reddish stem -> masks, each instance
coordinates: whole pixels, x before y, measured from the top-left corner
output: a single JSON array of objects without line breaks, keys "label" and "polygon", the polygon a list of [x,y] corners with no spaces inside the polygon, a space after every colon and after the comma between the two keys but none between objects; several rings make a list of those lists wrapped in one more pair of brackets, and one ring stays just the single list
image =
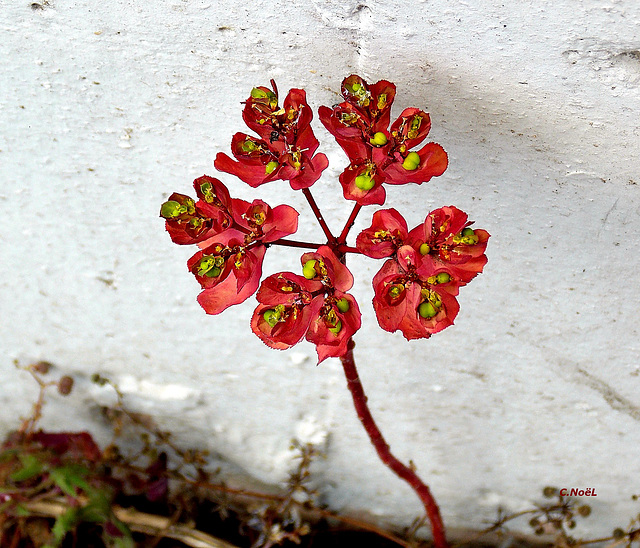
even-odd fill
[{"label": "reddish stem", "polygon": [[[312,249],[316,249],[326,244],[320,244],[316,243],[299,241],[281,238],[275,241],[263,244],[267,246],[272,245],[277,245],[298,248]],[[353,253],[360,254],[360,251],[356,248],[350,246],[344,245],[338,245],[337,248],[338,253],[344,254],[347,253]]]},{"label": "reddish stem", "polygon": [[431,523],[431,527],[434,544],[438,548],[448,548],[448,543],[446,539],[444,526],[438,506],[429,489],[422,481],[411,467],[407,467],[392,454],[389,446],[383,437],[372,416],[367,404],[367,399],[356,368],[353,352],[355,344],[351,338],[348,345],[348,351],[341,359],[348,386],[351,393],[358,416],[366,431],[382,462],[397,475],[411,486],[422,502]]},{"label": "reddish stem", "polygon": [[339,237],[338,238],[338,244],[345,244],[347,236],[354,223],[357,216],[359,212],[362,207],[361,205],[356,203]]},{"label": "reddish stem", "polygon": [[293,247],[298,248],[313,249],[317,249],[325,244],[319,244],[315,243],[292,240],[282,238],[275,241],[268,243],[264,245],[276,245]]},{"label": "reddish stem", "polygon": [[305,187],[302,191],[315,215],[327,238],[329,245],[333,244],[336,240],[329,229],[309,189]]}]

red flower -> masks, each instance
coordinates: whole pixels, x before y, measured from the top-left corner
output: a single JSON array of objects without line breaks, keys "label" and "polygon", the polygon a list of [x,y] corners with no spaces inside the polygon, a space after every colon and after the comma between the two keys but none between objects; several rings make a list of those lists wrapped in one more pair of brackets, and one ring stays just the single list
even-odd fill
[{"label": "red flower", "polygon": [[310,280],[321,281],[323,285],[331,289],[335,289],[342,292],[348,291],[353,286],[353,275],[345,265],[339,261],[331,249],[327,246],[320,246],[316,252],[305,253],[301,258],[301,262],[303,266],[303,274],[305,278]]},{"label": "red flower", "polygon": [[280,205],[273,208],[261,200],[256,199],[250,204],[242,199],[233,199],[232,212],[233,218],[237,225],[250,231],[254,238],[264,243],[272,242],[296,232],[298,224],[298,212],[293,208],[287,205]]},{"label": "red flower", "polygon": [[397,260],[389,259],[373,279],[374,295],[373,304],[380,326],[390,332],[400,330],[407,340],[422,338],[427,338],[452,324],[459,310],[459,305],[455,297],[457,293],[457,284],[445,269],[425,269],[424,274],[430,274],[424,277],[405,271]]},{"label": "red flower", "polygon": [[454,275],[460,279],[461,286],[466,284],[482,271],[487,259],[485,254],[489,233],[481,229],[471,229],[467,214],[453,206],[438,208],[428,214],[424,223],[410,231],[407,241],[426,259],[423,264],[431,262],[438,266],[444,266]]},{"label": "red flower", "polygon": [[322,291],[322,284],[317,281],[312,281],[292,273],[283,272],[270,276],[264,280],[256,297],[260,304],[255,310],[251,320],[251,326],[254,333],[268,346],[281,350],[289,348],[299,342],[304,336],[309,328],[312,318],[316,316],[323,303],[322,295],[313,296],[315,292]]},{"label": "red flower", "polygon": [[[203,289],[197,300],[208,314],[218,314],[230,306],[244,301],[257,290],[262,272],[262,263],[266,250],[265,245],[297,231],[298,212],[290,206],[282,205],[272,208],[260,199],[251,203],[230,197],[226,188],[219,180],[204,176],[194,182],[199,199],[198,203],[187,196],[175,194],[163,205],[161,213],[167,220],[167,228],[173,240],[179,243],[198,243],[201,250],[188,260],[188,268],[193,273]],[[201,219],[203,228],[196,234],[189,234],[194,219]]]},{"label": "red flower", "polygon": [[392,184],[421,183],[429,181],[433,176],[441,175],[446,169],[448,161],[445,151],[437,143],[428,143],[417,151],[410,150],[424,141],[431,127],[430,117],[427,113],[416,108],[406,108],[389,129],[391,103],[395,95],[395,86],[383,80],[371,86],[358,76],[352,75],[343,81],[342,92],[346,101],[331,108],[320,106],[319,115],[321,121],[347,154],[351,162],[340,178],[345,198],[355,201],[361,205],[382,204],[385,199],[385,192],[381,185],[385,182]]},{"label": "red flower", "polygon": [[231,226],[231,218],[229,212],[231,201],[227,188],[217,179],[205,175],[194,180],[194,186],[199,199],[197,202],[190,197],[182,194],[173,193],[166,202],[162,204],[160,214],[166,221],[166,228],[173,242],[181,245],[198,243],[221,233]]},{"label": "red flower", "polygon": [[361,314],[356,301],[351,295],[336,290],[331,296],[327,296],[317,315],[313,317],[306,335],[306,339],[316,345],[319,363],[330,357],[342,357],[347,351],[347,342],[361,326]]},{"label": "red flower", "polygon": [[207,314],[218,314],[230,306],[241,303],[256,292],[259,284],[262,272],[262,263],[266,249],[265,245],[244,246],[244,233],[235,230],[228,230],[213,242],[207,241],[208,246],[194,255],[187,263],[189,270],[193,273],[203,289],[197,299]]},{"label": "red flower", "polygon": [[386,192],[382,185],[385,179],[383,173],[377,168],[376,164],[369,160],[358,160],[351,163],[343,172],[340,176],[339,180],[343,188],[343,195],[345,199],[355,201],[361,205],[382,205],[386,198]]},{"label": "red flower", "polygon": [[380,210],[374,213],[371,226],[360,233],[356,240],[356,244],[358,251],[367,256],[378,259],[390,256],[394,254],[398,248],[402,246],[408,237],[408,228],[405,220],[397,210],[392,209]]},{"label": "red flower", "polygon": [[224,153],[218,153],[214,164],[217,169],[236,175],[251,186],[255,187],[273,180],[288,180],[294,190],[308,188],[319,179],[323,170],[328,166],[328,160],[324,154],[314,154],[319,144],[310,125],[313,116],[311,109],[306,102],[305,90],[292,89],[286,97],[283,107],[279,107],[277,89],[272,80],[273,91],[265,87],[254,88],[246,102],[243,114],[243,118],[248,127],[257,132],[261,139],[257,139],[242,133],[236,134],[232,141],[232,152],[237,161],[233,160]]}]

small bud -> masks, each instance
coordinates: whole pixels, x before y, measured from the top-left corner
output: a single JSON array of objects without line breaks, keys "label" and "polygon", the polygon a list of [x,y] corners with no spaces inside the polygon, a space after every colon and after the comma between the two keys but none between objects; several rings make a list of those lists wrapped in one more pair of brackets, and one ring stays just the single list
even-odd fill
[{"label": "small bud", "polygon": [[436,280],[438,284],[440,284],[449,282],[451,280],[451,276],[447,273],[446,272],[442,272],[438,274],[437,273]]},{"label": "small bud", "polygon": [[576,521],[572,519],[567,522],[567,527],[570,529],[572,529],[576,527]]},{"label": "small bud", "polygon": [[465,236],[473,236],[475,235],[474,230],[469,227],[467,227],[463,229],[462,234],[463,238]]},{"label": "small bud", "polygon": [[430,246],[426,243],[420,244],[419,251],[421,255],[427,255],[431,250]]},{"label": "small bud", "polygon": [[336,305],[338,309],[341,313],[345,313],[349,311],[350,307],[349,303],[347,299],[343,297],[336,302]]},{"label": "small bud", "polygon": [[402,165],[405,170],[412,171],[417,169],[420,163],[420,158],[417,152],[410,152],[406,157]]},{"label": "small bud", "polygon": [[37,373],[42,374],[47,374],[52,366],[52,364],[48,362],[44,361],[40,361],[30,367]]},{"label": "small bud", "polygon": [[342,324],[340,320],[338,320],[334,326],[329,328],[329,331],[333,333],[334,335],[338,335],[342,328]]},{"label": "small bud", "polygon": [[621,528],[616,528],[615,530],[614,528],[612,535],[614,539],[619,540],[625,537],[626,535],[625,531]]},{"label": "small bud", "polygon": [[591,513],[591,507],[588,505],[582,505],[577,508],[577,510],[579,515],[583,517],[588,517]]},{"label": "small bud", "polygon": [[533,528],[535,528],[540,525],[540,521],[538,517],[534,517],[529,521],[529,525]]},{"label": "small bud", "polygon": [[434,317],[437,313],[436,309],[431,302],[425,301],[419,305],[418,310],[419,315],[423,318],[428,319]]},{"label": "small bud", "polygon": [[270,327],[274,327],[278,322],[278,315],[275,309],[268,309],[263,313],[263,317]]},{"label": "small bud", "polygon": [[265,174],[270,174],[274,171],[276,170],[279,165],[278,162],[273,161],[266,163],[265,170]]},{"label": "small bud", "polygon": [[373,188],[375,184],[373,180],[369,175],[365,174],[360,174],[355,179],[355,184],[358,189],[367,191]]},{"label": "small bud", "polygon": [[557,493],[557,489],[555,487],[549,486],[545,486],[542,492],[544,497],[546,498],[550,498],[554,497]]},{"label": "small bud", "polygon": [[73,377],[68,376],[64,376],[59,380],[57,388],[60,394],[65,396],[71,393],[73,387],[74,381]]},{"label": "small bud", "polygon": [[383,132],[376,132],[372,138],[371,137],[370,142],[372,145],[379,146],[384,146],[388,141],[388,140],[386,136]]},{"label": "small bud", "polygon": [[317,273],[314,267],[315,267],[317,261],[315,260],[309,260],[304,264],[302,273],[305,278],[310,280],[314,278],[317,274]]}]

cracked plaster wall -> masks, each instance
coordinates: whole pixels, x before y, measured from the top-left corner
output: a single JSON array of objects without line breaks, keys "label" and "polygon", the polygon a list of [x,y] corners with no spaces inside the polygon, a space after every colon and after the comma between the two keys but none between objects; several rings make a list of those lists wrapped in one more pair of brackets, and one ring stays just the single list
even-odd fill
[{"label": "cracked plaster wall", "polygon": [[[640,370],[637,326],[640,153],[640,4],[630,0],[516,2],[301,0],[247,3],[169,0],[154,2],[0,1],[0,202],[0,304],[1,430],[11,430],[33,400],[36,387],[11,362],[47,359],[77,380],[71,400],[50,402],[44,427],[88,429],[107,440],[97,409],[112,402],[110,394],[87,381],[97,371],[119,383],[132,410],[149,413],[182,444],[211,449],[230,468],[271,484],[283,480],[291,463],[290,440],[295,437],[321,444],[328,457],[315,463],[314,474],[323,501],[339,511],[365,511],[404,525],[421,511],[415,496],[379,464],[355,416],[338,362],[315,365],[313,348],[305,343],[284,354],[267,349],[248,330],[253,299],[217,317],[206,317],[195,302],[198,289],[183,265],[192,251],[171,245],[157,216],[159,205],[171,191],[188,192],[193,178],[213,171],[214,153],[228,150],[232,133],[243,130],[239,104],[251,87],[275,78],[281,90],[303,86],[313,107],[336,102],[341,79],[354,71],[372,81],[385,78],[397,83],[396,113],[408,106],[424,107],[432,115],[432,137],[450,153],[449,171],[426,185],[389,188],[387,205],[403,212],[413,227],[433,208],[455,203],[492,234],[485,273],[460,293],[461,311],[455,326],[427,341],[406,343],[400,335],[380,332],[372,315],[370,279],[380,265],[357,257],[350,260],[365,321],[357,337],[357,358],[373,411],[397,456],[412,460],[433,489],[449,527],[481,527],[500,507],[515,511],[539,499],[542,486],[596,487],[598,497],[583,533],[605,534],[638,511],[629,496],[639,492],[637,448],[640,441]],[[332,164],[313,191],[334,232],[348,211],[336,179],[347,162],[328,134],[316,123],[315,130]],[[253,189],[222,175],[234,196],[292,203],[302,214],[299,238],[318,240],[321,233],[302,200],[283,183]],[[297,253],[280,248],[267,254],[265,273],[297,264]],[[352,234],[368,225],[373,208],[366,208]]]}]

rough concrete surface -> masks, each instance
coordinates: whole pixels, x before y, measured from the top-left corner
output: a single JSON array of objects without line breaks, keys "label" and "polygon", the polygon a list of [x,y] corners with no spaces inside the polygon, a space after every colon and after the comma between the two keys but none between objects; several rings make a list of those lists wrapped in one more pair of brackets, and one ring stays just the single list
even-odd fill
[{"label": "rough concrete surface", "polygon": [[[370,280],[380,263],[361,257],[349,258],[364,319],[355,354],[374,414],[398,457],[412,460],[439,500],[448,527],[483,527],[500,506],[511,512],[537,501],[544,485],[597,489],[583,534],[606,534],[640,511],[630,495],[639,493],[640,381],[638,321],[640,214],[640,3],[631,0],[477,1],[276,0],[245,3],[190,0],[126,1],[0,0],[0,303],[1,431],[12,429],[34,399],[35,385],[12,364],[45,358],[78,381],[72,400],[50,402],[44,427],[85,428],[104,436],[96,408],[109,403],[111,394],[87,381],[97,371],[120,385],[131,409],[150,414],[182,444],[208,449],[262,482],[282,482],[291,466],[290,439],[313,440],[327,452],[313,469],[322,500],[337,511],[368,511],[395,524],[408,524],[421,510],[415,495],[379,463],[354,413],[338,361],[329,360],[317,368],[313,346],[305,342],[285,353],[267,349],[248,329],[254,298],[215,317],[206,316],[195,301],[199,289],[184,265],[192,250],[172,245],[158,216],[159,206],[172,191],[190,193],[193,178],[214,172],[213,159],[243,127],[240,104],[251,88],[275,78],[281,91],[305,87],[312,108],[336,102],[341,80],[350,73],[397,83],[396,111],[415,105],[432,113],[432,137],[449,152],[450,168],[428,184],[390,188],[386,205],[402,211],[412,228],[433,208],[455,204],[491,234],[486,271],[460,293],[461,311],[454,326],[428,340],[409,342],[380,330],[372,313]],[[315,117],[314,128],[332,164],[312,190],[334,232],[350,210],[336,181],[347,159]],[[302,213],[298,239],[320,239],[322,233],[300,195],[282,181],[253,190],[232,176],[220,175],[234,196],[292,204]],[[268,252],[264,272],[298,268],[298,252],[282,248]],[[352,234],[368,225],[375,207],[361,213]]]}]

